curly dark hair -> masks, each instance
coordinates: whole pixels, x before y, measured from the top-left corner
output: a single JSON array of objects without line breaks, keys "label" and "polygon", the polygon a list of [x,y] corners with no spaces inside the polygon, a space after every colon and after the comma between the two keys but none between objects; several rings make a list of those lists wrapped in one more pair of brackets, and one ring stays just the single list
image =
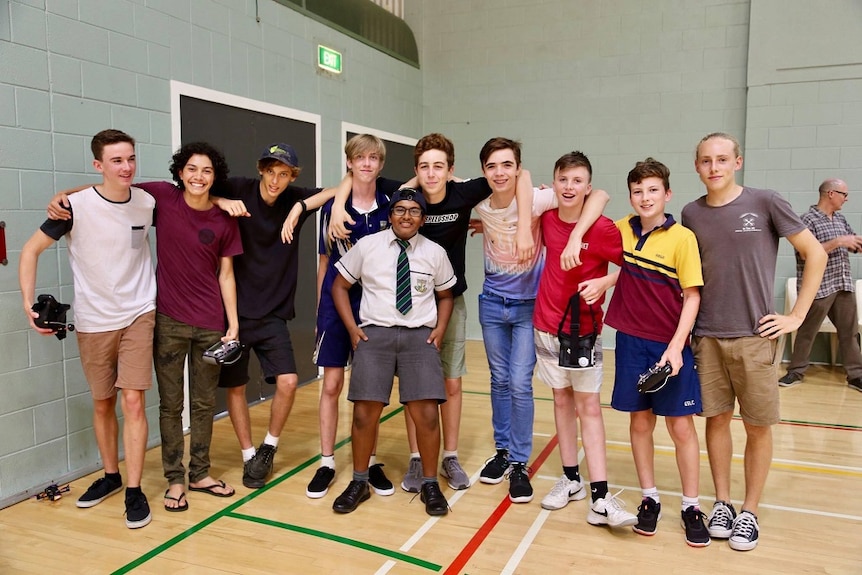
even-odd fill
[{"label": "curly dark hair", "polygon": [[180,173],[193,155],[203,155],[208,157],[212,161],[214,172],[214,185],[226,180],[229,173],[229,168],[223,154],[213,146],[205,142],[193,142],[181,146],[173,156],[169,169],[174,180],[181,189],[184,189],[184,185],[180,177]]}]

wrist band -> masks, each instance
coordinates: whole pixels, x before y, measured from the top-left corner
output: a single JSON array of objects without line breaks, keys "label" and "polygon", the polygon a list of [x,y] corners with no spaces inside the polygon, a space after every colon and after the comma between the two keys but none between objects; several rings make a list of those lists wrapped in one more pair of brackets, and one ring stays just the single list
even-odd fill
[{"label": "wrist band", "polygon": [[305,203],[304,199],[301,199],[297,202],[301,205],[303,213],[307,212],[308,210],[306,203]]}]

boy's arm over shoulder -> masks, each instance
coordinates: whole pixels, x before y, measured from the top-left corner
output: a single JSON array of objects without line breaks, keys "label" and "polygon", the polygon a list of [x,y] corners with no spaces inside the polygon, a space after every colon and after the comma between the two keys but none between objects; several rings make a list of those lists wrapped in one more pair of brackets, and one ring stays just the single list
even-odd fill
[{"label": "boy's arm over shoulder", "polygon": [[584,238],[590,229],[601,216],[603,211],[609,200],[607,192],[601,189],[593,189],[586,199],[576,226],[570,235],[569,240],[560,257],[560,264],[563,270],[567,271],[581,264],[580,253]]}]

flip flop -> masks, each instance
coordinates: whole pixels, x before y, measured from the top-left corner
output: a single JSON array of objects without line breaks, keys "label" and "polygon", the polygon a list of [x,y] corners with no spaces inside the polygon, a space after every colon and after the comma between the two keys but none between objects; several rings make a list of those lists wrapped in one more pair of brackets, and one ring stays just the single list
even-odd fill
[{"label": "flip flop", "polygon": [[[169,512],[180,512],[187,511],[189,507],[185,492],[182,492],[179,497],[173,497],[169,495],[170,490],[166,490],[164,498],[174,501],[178,503],[177,507],[170,507],[165,504],[165,510]],[[186,501],[181,504],[179,503],[184,500]]]},{"label": "flip flop", "polygon": [[225,482],[219,479],[217,482],[207,486],[203,487],[195,487],[190,485],[189,488],[190,491],[202,492],[218,497],[226,498],[227,497],[231,497],[235,494],[235,490],[233,490],[228,493],[220,493],[214,490],[217,488],[226,488]]}]

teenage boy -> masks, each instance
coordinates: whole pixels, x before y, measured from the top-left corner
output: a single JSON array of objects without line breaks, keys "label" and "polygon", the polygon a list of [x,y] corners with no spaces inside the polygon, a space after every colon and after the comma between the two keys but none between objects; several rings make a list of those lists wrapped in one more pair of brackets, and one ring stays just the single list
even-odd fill
[{"label": "teenage boy", "polygon": [[[655,480],[653,435],[658,415],[664,416],[666,425],[676,450],[676,459],[682,485],[682,504],[681,515],[686,541],[691,547],[709,546],[710,540],[699,504],[699,445],[693,415],[701,411],[700,383],[695,370],[689,337],[700,303],[700,288],[703,284],[700,259],[696,238],[691,231],[676,223],[672,215],[665,213],[665,206],[672,196],[669,180],[670,171],[664,164],[650,157],[635,165],[628,175],[629,199],[635,213],[615,222],[623,239],[623,263],[621,269],[609,277],[616,278],[616,287],[608,308],[606,323],[616,329],[615,380],[612,397],[612,408],[630,413],[630,434],[633,456],[643,497],[633,530],[641,535],[654,536],[661,513],[661,503]],[[672,370],[665,386],[653,393],[639,393],[637,387],[640,374],[668,362]]]},{"label": "teenage boy", "polygon": [[[798,330],[787,373],[778,381],[779,386],[788,387],[801,383],[809,364],[809,357],[814,340],[825,318],[829,317],[835,327],[849,387],[862,392],[862,355],[856,336],[858,332],[858,323],[856,297],[849,256],[850,252],[857,253],[862,249],[862,236],[856,234],[840,211],[848,200],[848,185],[841,179],[827,179],[819,186],[819,202],[802,215],[802,219],[829,255],[823,280],[805,320]],[[797,283],[800,279],[806,263],[797,252]]]},{"label": "teenage boy", "polygon": [[239,338],[245,349],[254,350],[260,362],[265,381],[276,386],[266,437],[256,451],[252,441],[250,417],[244,388],[249,381],[247,352],[236,363],[222,368],[219,385],[227,390],[228,411],[241,448],[244,463],[243,484],[250,489],[263,487],[272,470],[279,439],[292,407],[298,382],[297,370],[287,322],[295,316],[294,302],[298,276],[298,242],[284,243],[281,239],[282,226],[292,209],[299,213],[297,231],[308,216],[334,195],[334,190],[321,191],[291,186],[301,172],[296,152],[290,144],[276,143],[264,149],[257,164],[260,179],[232,177],[228,179],[223,199],[213,198],[214,203],[232,215],[239,216],[239,224],[244,254],[234,258],[239,318]]},{"label": "teenage boy", "polygon": [[[554,510],[561,509],[571,501],[585,498],[585,486],[579,474],[577,428],[580,421],[590,480],[592,503],[586,520],[593,525],[626,526],[636,523],[637,517],[622,509],[620,501],[608,492],[604,428],[599,395],[602,379],[602,353],[601,330],[603,293],[585,281],[607,275],[608,262],[621,264],[622,248],[620,233],[611,220],[603,216],[583,234],[582,265],[565,272],[560,265],[560,255],[573,229],[578,225],[586,197],[591,191],[592,166],[582,152],[571,152],[558,159],[555,165],[553,186],[559,208],[544,212],[541,218],[543,242],[547,249],[547,260],[540,279],[534,315],[534,337],[537,359],[537,376],[553,390],[555,423],[564,474],[542,501],[543,508]],[[572,360],[576,366],[584,359],[583,366],[572,368],[560,355],[560,334],[569,331],[571,323],[580,323],[579,331],[568,336],[573,343],[586,335],[585,346],[578,355],[578,346],[571,345]]]},{"label": "teenage boy", "polygon": [[[335,460],[334,455],[338,418],[338,402],[344,383],[345,369],[352,353],[350,336],[336,310],[332,296],[332,286],[339,273],[335,264],[360,238],[389,228],[389,198],[400,186],[399,182],[379,177],[385,161],[386,151],[384,143],[375,135],[361,134],[351,138],[344,147],[352,188],[345,208],[355,222],[350,228],[350,238],[330,240],[328,232],[333,200],[328,201],[321,210],[321,221],[319,243],[317,326],[314,362],[323,369],[323,382],[319,403],[319,415],[321,458],[320,466],[307,487],[306,495],[311,498],[324,497],[335,478]],[[394,493],[394,486],[387,478],[372,452],[369,470],[369,483],[377,495],[390,495]],[[359,310],[362,288],[358,282],[347,291],[355,320],[359,321]]]},{"label": "teenage boy", "polygon": [[[703,138],[696,147],[695,166],[707,194],[686,205],[682,212],[682,223],[696,234],[702,261],[704,282],[701,305],[694,328],[692,345],[701,382],[703,406],[702,415],[706,416],[706,441],[716,498],[708,523],[709,536],[728,539],[730,548],[741,551],[755,549],[759,538],[759,527],[756,514],[772,458],[772,426],[780,420],[777,379],[778,336],[795,330],[801,325],[820,285],[827,258],[822,246],[794,212],[788,201],[775,191],[749,188],[736,184],[736,173],[743,165],[738,142],[727,133],[711,133]],[[774,314],[773,286],[780,237],[786,237],[805,261],[797,302],[789,315]],[[732,446],[730,426],[737,398],[746,434],[744,465],[745,495],[739,516],[730,501]]]},{"label": "teenage boy", "polygon": [[152,359],[156,285],[148,239],[155,203],[151,195],[131,186],[136,170],[135,142],[129,135],[117,130],[105,130],[92,137],[93,167],[102,174],[102,183],[87,189],[69,200],[69,218],[62,220],[47,220],[22,248],[19,265],[19,279],[24,308],[32,328],[44,335],[52,334],[51,330],[36,328],[33,319],[38,316],[31,308],[35,300],[36,271],[39,256],[62,237],[66,237],[73,276],[76,333],[83,371],[90,388],[94,405],[93,422],[96,439],[106,475],[95,481],[77,501],[77,507],[91,508],[122,489],[118,450],[118,421],[115,410],[119,389],[121,409],[124,417],[123,434],[128,482],[125,494],[125,523],[128,528],[140,528],[150,523],[151,515],[147,499],[140,487],[149,426],[145,412],[145,392],[152,386]]},{"label": "teenage boy", "polygon": [[[354,403],[352,431],[353,479],[333,504],[334,512],[349,513],[369,497],[369,461],[375,442],[379,418],[391,394],[394,376],[398,375],[400,399],[415,420],[422,468],[421,498],[429,515],[446,515],[448,504],[440,489],[437,478],[437,461],[440,445],[438,404],[446,400],[439,349],[453,306],[451,289],[457,281],[445,251],[440,246],[417,233],[425,218],[426,203],[422,193],[407,187],[392,195],[390,206],[391,229],[363,238],[335,264],[340,274],[334,282],[332,293],[336,308],[348,331],[355,353],[348,399]],[[363,285],[360,308],[360,325],[355,321],[348,294],[351,285],[361,281]]]}]

